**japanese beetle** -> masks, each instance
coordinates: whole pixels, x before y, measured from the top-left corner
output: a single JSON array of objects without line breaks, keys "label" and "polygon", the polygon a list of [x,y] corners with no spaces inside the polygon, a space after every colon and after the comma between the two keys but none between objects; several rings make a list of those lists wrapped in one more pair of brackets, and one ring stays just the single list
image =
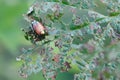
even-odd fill
[{"label": "japanese beetle", "polygon": [[44,27],[46,26],[43,26],[42,22],[37,21],[34,17],[33,15],[34,13],[34,9],[31,8],[29,12],[28,10],[28,13],[24,16],[28,18],[26,19],[30,21],[27,22],[30,22],[31,26],[29,27],[27,31],[26,32],[23,28],[22,31],[24,31],[26,40],[30,40],[33,44],[34,43],[38,41],[44,40],[46,35],[48,35],[48,32],[46,28]]}]

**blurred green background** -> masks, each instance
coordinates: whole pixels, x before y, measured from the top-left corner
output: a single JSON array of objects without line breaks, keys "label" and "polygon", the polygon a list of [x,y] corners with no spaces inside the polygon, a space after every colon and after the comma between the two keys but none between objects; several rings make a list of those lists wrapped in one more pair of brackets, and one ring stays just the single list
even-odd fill
[{"label": "blurred green background", "polygon": [[26,45],[26,44],[21,31],[20,30],[20,26],[22,18],[22,14],[26,11],[29,4],[27,3],[31,3],[26,0],[0,0],[0,80],[22,80],[24,79],[20,78],[17,72],[17,69],[19,69],[19,63],[15,61],[17,54],[18,56],[20,52],[20,48],[24,45]]},{"label": "blurred green background", "polygon": [[[0,80],[44,80],[42,76],[40,76],[41,74],[42,73],[34,74],[27,79],[23,79],[23,78],[19,76],[18,72],[17,72],[20,67],[20,63],[16,61],[16,57],[20,54],[20,49],[23,47],[31,45],[29,42],[24,39],[22,31],[21,32],[20,27],[22,27],[22,21],[23,17],[22,14],[26,12],[31,4],[35,1],[33,0],[0,0]],[[73,75],[69,73],[58,73],[61,75],[57,76],[57,80],[73,80]]]}]

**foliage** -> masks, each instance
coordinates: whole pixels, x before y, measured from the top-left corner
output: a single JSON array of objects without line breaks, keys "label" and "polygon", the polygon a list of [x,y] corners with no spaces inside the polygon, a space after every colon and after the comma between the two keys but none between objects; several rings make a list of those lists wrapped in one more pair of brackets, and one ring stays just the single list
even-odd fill
[{"label": "foliage", "polygon": [[[74,73],[74,80],[119,80],[120,78],[119,76],[120,72],[120,52],[119,48],[120,30],[120,0],[66,0],[40,0],[38,1],[37,1],[31,6],[29,11],[24,15],[26,22],[25,28],[24,26],[25,36],[27,39],[33,43],[34,47],[27,49],[23,48],[22,50],[23,54],[18,57],[17,58],[18,61],[22,61],[23,62],[22,66],[19,71],[20,75],[24,77],[27,77],[33,73],[37,73],[37,72],[41,71],[43,75],[46,80],[50,79],[55,80],[56,77],[58,72],[74,71],[74,69],[78,69]],[[30,17],[36,21],[40,22],[45,28],[45,31],[49,34],[43,36],[45,37],[41,39],[41,34],[29,33],[31,31],[30,27],[32,22]],[[27,14],[31,12],[33,11],[32,15],[28,16]],[[40,36],[40,37],[36,37],[36,36]]]}]

